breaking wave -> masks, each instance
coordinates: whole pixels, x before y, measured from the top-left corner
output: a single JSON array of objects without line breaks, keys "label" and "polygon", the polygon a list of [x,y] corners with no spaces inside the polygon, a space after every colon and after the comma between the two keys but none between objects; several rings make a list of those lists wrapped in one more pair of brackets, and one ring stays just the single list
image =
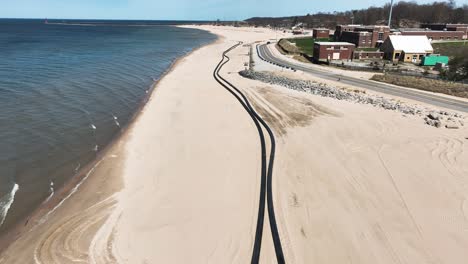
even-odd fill
[{"label": "breaking wave", "polygon": [[51,214],[55,212],[60,206],[72,196],[89,177],[99,165],[103,160],[98,161],[85,176],[70,192],[67,196],[63,198],[60,202],[41,219],[40,218],[39,224],[43,224],[48,218]]},{"label": "breaking wave", "polygon": [[49,195],[45,201],[44,203],[46,203],[53,197],[54,193],[54,182],[52,181],[50,182],[49,191]]},{"label": "breaking wave", "polygon": [[0,198],[0,226],[2,226],[5,221],[6,217],[11,206],[13,204],[16,192],[19,190],[19,185],[15,183],[11,191],[7,194]]}]

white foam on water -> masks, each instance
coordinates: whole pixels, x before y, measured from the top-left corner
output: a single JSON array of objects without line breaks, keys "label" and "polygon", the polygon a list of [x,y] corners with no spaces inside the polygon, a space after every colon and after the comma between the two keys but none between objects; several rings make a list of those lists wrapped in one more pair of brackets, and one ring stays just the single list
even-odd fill
[{"label": "white foam on water", "polygon": [[118,117],[112,114],[113,119],[115,124],[116,124],[116,126],[120,127],[120,123],[118,121]]},{"label": "white foam on water", "polygon": [[71,191],[68,195],[64,198],[51,210],[43,217],[40,219],[38,223],[39,225],[44,223],[52,213],[54,213],[58,208],[62,206],[62,204],[72,196],[89,177],[99,165],[103,160],[98,161],[93,167],[85,176]]},{"label": "white foam on water", "polygon": [[96,130],[97,129],[95,125],[94,124],[90,124],[90,127],[94,130]]},{"label": "white foam on water", "polygon": [[54,193],[54,182],[52,181],[51,180],[49,190],[50,194],[49,195],[45,201],[44,203],[46,203],[53,197]]},{"label": "white foam on water", "polygon": [[74,169],[75,173],[77,173],[81,167],[81,165],[79,162],[78,165],[75,169],[75,171]]},{"label": "white foam on water", "polygon": [[96,146],[93,148],[93,151],[97,152],[99,150],[99,146],[98,145],[94,145]]},{"label": "white foam on water", "polygon": [[19,190],[19,185],[15,183],[12,189],[9,194],[4,195],[0,200],[0,226],[2,226],[5,221],[6,217],[11,206],[13,204],[16,192]]}]

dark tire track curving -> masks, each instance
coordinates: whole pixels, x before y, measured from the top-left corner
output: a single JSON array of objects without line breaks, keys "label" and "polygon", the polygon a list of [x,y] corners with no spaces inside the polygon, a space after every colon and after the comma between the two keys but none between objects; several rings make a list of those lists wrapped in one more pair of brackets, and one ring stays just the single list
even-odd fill
[{"label": "dark tire track curving", "polygon": [[[274,209],[272,177],[276,147],[276,143],[274,135],[267,123],[262,119],[251,105],[246,96],[235,86],[220,75],[221,68],[231,60],[226,54],[243,43],[240,42],[223,52],[221,60],[216,67],[213,73],[215,80],[234,96],[239,102],[250,116],[258,131],[261,145],[261,176],[260,189],[259,206],[256,230],[253,250],[252,253],[251,263],[259,263],[263,233],[265,206],[267,206],[270,226],[274,245],[277,262],[281,264],[285,263],[285,261],[280,238],[277,226]],[[267,165],[266,149],[265,136],[262,127],[267,131],[271,143],[268,164],[268,168]]]}]

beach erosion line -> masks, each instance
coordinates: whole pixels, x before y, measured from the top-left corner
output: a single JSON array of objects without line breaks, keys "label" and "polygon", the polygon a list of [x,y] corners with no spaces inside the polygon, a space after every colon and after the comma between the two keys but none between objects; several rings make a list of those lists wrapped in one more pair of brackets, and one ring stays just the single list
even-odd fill
[{"label": "beach erosion line", "polygon": [[19,190],[19,185],[16,183],[15,182],[10,192],[2,197],[0,200],[0,226],[2,226],[6,219],[6,217],[11,206],[13,204],[16,192]]},{"label": "beach erosion line", "polygon": [[56,206],[49,211],[48,211],[46,215],[39,220],[39,224],[43,224],[48,218],[51,214],[55,212],[58,208],[62,206],[64,202],[68,200],[73,194],[77,192],[80,187],[89,177],[94,171],[101,163],[105,159],[98,161],[88,172],[83,179],[79,182],[73,188],[68,194],[68,195],[63,198]]}]

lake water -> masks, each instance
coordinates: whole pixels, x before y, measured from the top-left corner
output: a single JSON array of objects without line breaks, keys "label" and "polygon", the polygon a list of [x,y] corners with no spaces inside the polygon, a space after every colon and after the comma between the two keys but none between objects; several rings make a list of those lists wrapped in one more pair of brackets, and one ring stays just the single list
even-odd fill
[{"label": "lake water", "polygon": [[72,177],[76,176],[78,170],[93,160],[99,152],[118,135],[147,96],[147,92],[156,79],[160,78],[177,58],[204,44],[214,41],[215,36],[203,31],[169,26],[175,22],[121,21],[49,21],[46,25],[43,20],[0,20],[0,233],[5,230],[53,195],[54,191]]}]

